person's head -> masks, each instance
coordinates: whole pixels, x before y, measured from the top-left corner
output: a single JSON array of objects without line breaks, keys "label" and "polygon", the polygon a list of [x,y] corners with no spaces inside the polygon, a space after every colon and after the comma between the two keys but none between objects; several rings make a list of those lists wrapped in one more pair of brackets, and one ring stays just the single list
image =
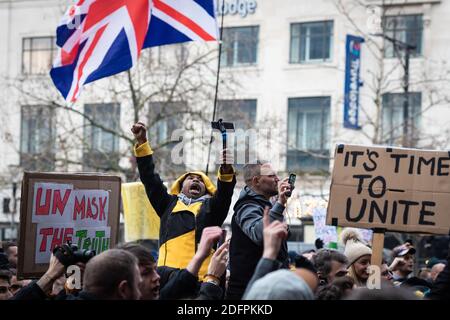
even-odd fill
[{"label": "person's head", "polygon": [[106,300],[139,300],[141,296],[140,289],[141,278],[138,264],[138,260],[133,254],[121,249],[110,249],[94,257],[87,263],[83,279],[84,291],[95,296],[96,298]]},{"label": "person's head", "polygon": [[431,272],[432,271],[428,268],[420,268],[417,274],[417,276],[420,280],[421,279],[428,281],[432,281]]},{"label": "person's head", "polygon": [[7,255],[10,266],[10,267],[15,268],[17,268],[17,264],[18,248],[16,243],[12,242],[6,242],[3,246],[4,253]]},{"label": "person's head", "polygon": [[186,176],[183,181],[181,190],[183,194],[190,198],[196,199],[201,197],[205,195],[206,193],[206,187],[204,182],[201,176],[196,174],[191,173]]},{"label": "person's head", "polygon": [[368,268],[371,264],[371,255],[367,254],[360,257],[350,266],[349,271],[349,276],[353,277],[357,284],[362,285],[360,284],[365,284],[369,276],[369,273]]},{"label": "person's head", "polygon": [[141,277],[142,281],[140,289],[141,293],[141,300],[157,300],[159,297],[160,281],[160,277],[156,270],[156,262],[150,251],[143,246],[135,243],[127,243],[119,247],[119,248],[127,251],[131,253],[138,259],[138,263]]},{"label": "person's head", "polygon": [[433,282],[436,281],[437,278],[439,274],[443,271],[446,266],[444,263],[438,263],[434,265],[433,266],[431,270],[430,275],[430,276]]},{"label": "person's head", "polygon": [[348,269],[350,277],[354,278],[356,285],[360,286],[365,284],[367,280],[369,275],[368,270],[370,263],[372,252],[371,248],[366,245],[363,240],[361,234],[357,229],[351,228],[345,228],[341,235],[342,241],[345,246],[344,253],[348,260]]},{"label": "person's head", "polygon": [[[309,283],[305,280],[296,272],[283,269],[268,273],[268,274],[263,277],[255,281],[244,297],[244,300],[314,300],[314,295]],[[308,270],[302,269],[306,272],[310,272]]]},{"label": "person's head", "polygon": [[317,270],[318,276],[322,284],[334,282],[333,281],[337,278],[347,275],[347,259],[345,255],[336,250],[328,249],[319,249],[313,258],[313,262],[314,266]]},{"label": "person's head", "polygon": [[256,192],[262,195],[268,199],[278,194],[278,183],[280,180],[276,172],[270,163],[266,161],[261,160],[257,160],[256,163],[246,164],[243,169],[244,173],[244,178],[246,185]]},{"label": "person's head", "polygon": [[13,295],[14,295],[24,287],[28,285],[31,281],[32,280],[18,280],[17,276],[15,275],[14,274],[11,278],[10,290]]},{"label": "person's head", "polygon": [[403,277],[405,277],[409,275],[409,274],[413,272],[414,262],[414,255],[416,251],[414,248],[408,245],[402,245],[393,249],[393,259],[398,258],[402,258],[402,262],[397,264],[395,272],[396,272]]},{"label": "person's head", "polygon": [[340,300],[350,295],[352,291],[354,286],[354,282],[353,278],[346,276],[342,276],[344,277],[337,278],[331,283],[325,286],[323,286],[317,291],[316,296],[316,300]]},{"label": "person's head", "polygon": [[13,296],[10,290],[11,278],[11,272],[8,270],[0,270],[0,300],[7,300]]}]

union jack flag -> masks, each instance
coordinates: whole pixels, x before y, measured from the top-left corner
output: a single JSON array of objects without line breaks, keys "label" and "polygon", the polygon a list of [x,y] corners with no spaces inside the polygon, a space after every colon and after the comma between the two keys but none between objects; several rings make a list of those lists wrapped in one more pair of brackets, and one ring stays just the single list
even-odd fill
[{"label": "union jack flag", "polygon": [[208,41],[218,40],[218,33],[213,0],[79,0],[77,4],[70,7],[62,19],[57,29],[57,44],[59,50],[50,74],[55,85],[67,102],[75,102],[79,96],[83,86],[96,80],[116,74],[129,69],[136,64],[142,49],[155,46],[199,40]]}]

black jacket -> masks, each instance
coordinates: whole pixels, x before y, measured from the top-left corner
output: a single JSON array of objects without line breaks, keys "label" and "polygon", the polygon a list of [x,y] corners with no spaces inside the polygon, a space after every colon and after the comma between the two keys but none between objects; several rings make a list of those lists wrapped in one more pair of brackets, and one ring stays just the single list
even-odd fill
[{"label": "black jacket", "polygon": [[447,264],[443,271],[439,273],[439,274],[434,283],[431,289],[430,295],[428,296],[430,299],[437,300],[445,300],[450,301],[450,251],[449,254],[447,258]]},{"label": "black jacket", "polygon": [[176,300],[190,298],[200,300],[222,300],[223,291],[220,286],[210,283],[202,283],[198,282],[198,278],[193,275],[185,269],[176,271],[161,291],[159,300]]},{"label": "black jacket", "polygon": [[[176,180],[169,193],[156,171],[151,148],[147,142],[135,148],[140,179],[144,185],[149,200],[161,220],[159,244],[158,272],[162,272],[161,268],[178,269],[186,268],[196,251],[203,229],[210,226],[221,226],[227,216],[236,182],[235,174],[222,174],[218,173],[217,190],[208,177],[203,172],[191,172],[201,176],[209,196],[205,197],[202,201],[194,200],[190,203],[186,204],[178,198],[183,180],[190,172],[184,174]],[[201,281],[206,273],[212,253],[201,266],[199,276]],[[161,282],[161,288],[165,285],[165,277]]]},{"label": "black jacket", "polygon": [[[241,299],[260,259],[263,252],[263,222],[262,220],[265,206],[271,207],[269,214],[271,221],[277,220],[284,221],[283,211],[285,207],[278,203],[272,206],[272,203],[246,186],[241,192],[240,196],[234,207],[234,212],[231,223],[232,231],[232,236],[230,246],[230,276],[227,293],[227,299],[236,300]],[[288,259],[287,242],[283,241],[277,260],[281,263],[282,267],[288,268]]]}]

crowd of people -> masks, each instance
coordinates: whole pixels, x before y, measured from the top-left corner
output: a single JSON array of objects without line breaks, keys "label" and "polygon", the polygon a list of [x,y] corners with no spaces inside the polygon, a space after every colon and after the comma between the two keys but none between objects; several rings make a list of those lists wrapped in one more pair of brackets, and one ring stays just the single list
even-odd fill
[{"label": "crowd of people", "polygon": [[[155,170],[153,152],[148,141],[144,123],[137,123],[131,129],[137,141],[135,151],[140,177],[150,201],[161,220],[159,250],[156,258],[149,249],[138,243],[124,243],[96,255],[86,263],[76,263],[81,274],[67,274],[68,269],[56,255],[51,256],[48,269],[38,280],[17,280],[17,244],[3,242],[0,255],[0,300],[168,300],[185,299],[208,300],[285,300],[436,299],[450,299],[450,252],[447,260],[433,260],[424,268],[414,272],[416,250],[412,242],[408,241],[392,250],[392,257],[384,259],[378,273],[371,268],[372,248],[365,242],[357,229],[347,228],[340,233],[343,250],[323,248],[323,243],[316,241],[316,249],[305,252],[288,252],[287,242],[290,232],[284,217],[286,204],[293,187],[286,179],[280,179],[270,163],[263,161],[245,165],[243,171],[245,185],[233,209],[231,238],[227,240],[221,227],[229,211],[236,178],[232,156],[224,151],[216,186],[203,172],[188,172],[178,178],[169,191]],[[372,282],[380,284],[375,289]]]}]

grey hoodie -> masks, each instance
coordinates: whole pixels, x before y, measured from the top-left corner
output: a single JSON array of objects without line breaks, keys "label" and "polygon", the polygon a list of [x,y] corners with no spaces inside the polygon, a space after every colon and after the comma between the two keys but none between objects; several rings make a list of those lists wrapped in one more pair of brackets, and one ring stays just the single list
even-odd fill
[{"label": "grey hoodie", "polygon": [[[262,246],[263,244],[263,211],[266,205],[272,208],[269,213],[270,221],[271,222],[275,220],[284,221],[283,211],[286,210],[284,206],[277,202],[272,207],[272,203],[261,195],[257,193],[247,186],[241,191],[239,198],[234,207],[236,223],[237,223],[245,234],[256,244]],[[249,200],[253,201],[250,203],[246,202]]]}]

